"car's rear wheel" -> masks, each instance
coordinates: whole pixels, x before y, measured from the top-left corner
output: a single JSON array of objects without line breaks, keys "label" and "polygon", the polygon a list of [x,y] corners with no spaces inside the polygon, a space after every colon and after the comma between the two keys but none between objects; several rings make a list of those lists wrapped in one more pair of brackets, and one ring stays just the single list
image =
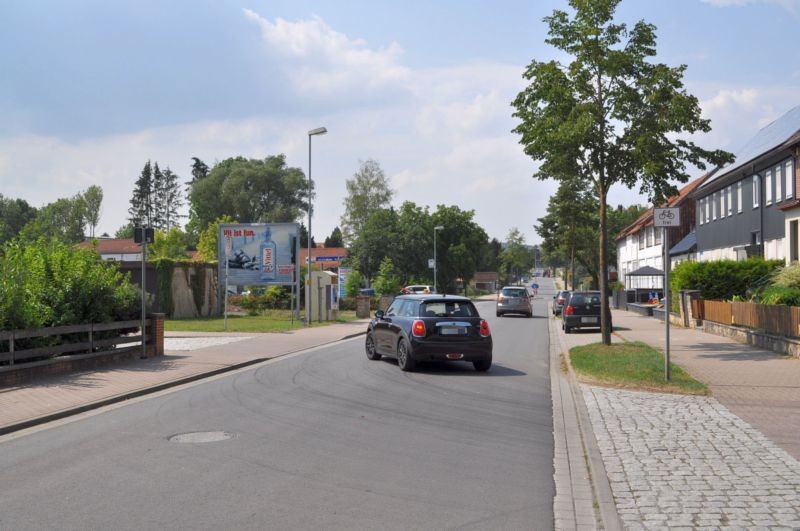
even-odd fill
[{"label": "car's rear wheel", "polygon": [[365,345],[366,355],[368,359],[373,360],[380,360],[382,355],[376,352],[374,337],[372,333],[368,333],[366,339]]},{"label": "car's rear wheel", "polygon": [[564,326],[564,332],[567,334],[571,333],[572,329],[572,327],[565,325]]},{"label": "car's rear wheel", "polygon": [[472,362],[475,370],[479,372],[485,372],[490,369],[492,362],[491,358],[486,360],[476,360]]},{"label": "car's rear wheel", "polygon": [[496,312],[496,317],[502,317],[503,314],[500,312]]},{"label": "car's rear wheel", "polygon": [[397,354],[398,364],[401,370],[406,372],[413,371],[416,366],[416,362],[411,356],[411,355],[407,340],[401,339],[398,344],[397,349]]}]

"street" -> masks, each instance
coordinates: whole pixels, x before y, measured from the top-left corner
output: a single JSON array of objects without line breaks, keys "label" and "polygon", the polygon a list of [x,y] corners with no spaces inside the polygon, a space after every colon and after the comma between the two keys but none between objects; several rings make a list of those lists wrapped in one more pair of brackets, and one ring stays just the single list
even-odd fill
[{"label": "street", "polygon": [[[478,309],[491,325],[494,341],[494,365],[488,374],[477,373],[468,363],[424,364],[414,373],[402,373],[394,360],[368,361],[361,337],[279,359],[239,372],[33,432],[0,439],[0,529],[155,529],[551,529],[553,525],[553,435],[548,353],[548,291],[540,290],[534,318],[494,316],[494,302],[479,302]],[[209,442],[172,442],[173,435],[210,432],[185,438],[223,439]]]}]

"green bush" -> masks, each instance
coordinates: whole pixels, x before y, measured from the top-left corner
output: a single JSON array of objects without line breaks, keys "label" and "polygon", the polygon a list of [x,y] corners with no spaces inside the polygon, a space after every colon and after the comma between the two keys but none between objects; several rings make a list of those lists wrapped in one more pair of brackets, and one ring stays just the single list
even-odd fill
[{"label": "green bush", "polygon": [[772,305],[777,305],[800,306],[800,288],[792,287],[787,287],[774,285],[766,288],[760,293],[759,301],[761,304]]},{"label": "green bush", "polygon": [[9,242],[3,247],[0,256],[0,329],[24,329],[135,319],[138,313],[137,292],[114,263],[104,261],[94,250],[80,249],[55,240],[47,241],[41,239],[32,243]]},{"label": "green bush", "polygon": [[791,265],[784,267],[775,273],[772,279],[772,284],[775,286],[800,289],[800,264],[796,262]]},{"label": "green bush", "polygon": [[670,286],[673,291],[688,290],[700,290],[704,299],[711,300],[729,300],[736,296],[749,298],[759,289],[768,283],[770,275],[784,264],[782,260],[766,260],[759,258],[751,258],[743,261],[726,260],[702,262],[682,262],[671,272]]},{"label": "green bush", "polygon": [[291,309],[291,289],[280,286],[270,286],[264,290],[254,290],[248,295],[232,295],[228,297],[229,304],[243,309],[250,315],[258,315],[263,313],[268,310],[281,309]]}]

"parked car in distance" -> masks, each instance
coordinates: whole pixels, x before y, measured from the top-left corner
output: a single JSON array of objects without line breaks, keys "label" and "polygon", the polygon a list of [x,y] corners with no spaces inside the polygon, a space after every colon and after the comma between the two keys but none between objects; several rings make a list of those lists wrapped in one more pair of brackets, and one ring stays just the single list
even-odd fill
[{"label": "parked car in distance", "polygon": [[410,285],[402,288],[401,290],[402,294],[415,294],[432,293],[436,293],[432,285]]},{"label": "parked car in distance", "polygon": [[384,356],[397,358],[400,369],[404,371],[413,371],[419,361],[471,361],[476,371],[485,372],[491,367],[493,343],[488,323],[481,318],[476,307],[468,298],[456,296],[432,294],[397,296],[385,312],[378,310],[368,326],[365,344],[367,359],[377,360]]},{"label": "parked car in distance", "polygon": [[552,311],[553,315],[559,316],[563,308],[565,302],[569,295],[569,291],[565,290],[560,290],[562,291],[557,291],[553,298]]},{"label": "parked car in distance", "polygon": [[530,295],[526,287],[520,286],[507,286],[502,288],[497,298],[496,307],[496,316],[500,317],[508,313],[514,313],[523,314],[528,317],[532,317],[532,306],[530,300]]},{"label": "parked car in distance", "polygon": [[573,329],[580,328],[601,328],[601,293],[598,291],[572,291],[569,295],[565,302],[562,312],[562,328],[565,333],[570,333]]},{"label": "parked car in distance", "polygon": [[373,288],[363,288],[359,290],[359,294],[362,295],[371,296],[375,296],[376,292]]}]

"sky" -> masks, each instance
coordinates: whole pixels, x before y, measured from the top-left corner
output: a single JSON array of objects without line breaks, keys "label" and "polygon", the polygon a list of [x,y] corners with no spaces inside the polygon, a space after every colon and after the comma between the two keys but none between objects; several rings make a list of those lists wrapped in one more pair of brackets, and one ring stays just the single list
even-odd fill
[{"label": "sky", "polygon": [[[522,73],[531,60],[565,59],[545,42],[547,29],[542,19],[557,9],[568,10],[567,0],[312,1],[296,0],[135,0],[34,0],[0,3],[0,194],[40,207],[98,184],[105,194],[97,234],[113,233],[125,224],[134,183],[145,162],[151,159],[189,181],[192,156],[211,164],[233,156],[260,158],[285,153],[288,165],[308,171],[308,130],[324,125],[330,133],[313,138],[311,170],[316,189],[312,230],[320,242],[340,223],[346,182],[366,159],[377,160],[391,181],[396,206],[407,200],[424,206],[453,205],[475,212],[475,220],[491,236],[503,241],[512,227],[520,229],[529,244],[541,241],[533,228],[558,184],[532,179],[538,163],[525,156],[515,134],[511,102],[525,85]],[[800,103],[800,58],[796,48],[800,0],[622,0],[616,18],[631,25],[642,19],[657,26],[658,60],[672,66],[686,64],[685,85],[699,99],[705,117],[711,119],[712,131],[694,139],[702,147],[735,151],[762,127]],[[608,198],[612,205],[646,204],[647,199],[617,184]]]}]

